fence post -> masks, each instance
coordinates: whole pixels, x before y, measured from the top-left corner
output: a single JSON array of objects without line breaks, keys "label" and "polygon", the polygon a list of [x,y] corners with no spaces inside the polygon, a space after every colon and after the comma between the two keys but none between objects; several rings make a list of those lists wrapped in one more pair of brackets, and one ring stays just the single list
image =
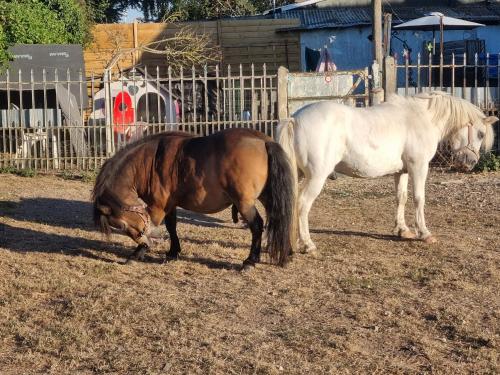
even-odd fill
[{"label": "fence post", "polygon": [[390,56],[386,56],[384,59],[383,76],[383,87],[385,95],[385,101],[392,94],[396,93],[397,74],[397,70],[394,57]]},{"label": "fence post", "polygon": [[372,105],[380,104],[384,99],[384,91],[381,85],[381,68],[377,61],[375,60],[372,65],[372,87],[370,93],[370,100]]},{"label": "fence post", "polygon": [[288,75],[289,71],[285,66],[280,66],[278,69],[277,87],[278,101],[278,119],[281,120],[288,118]]},{"label": "fence post", "polygon": [[103,80],[105,91],[105,128],[106,150],[106,154],[108,157],[114,154],[114,145],[113,122],[112,116],[113,108],[112,110],[113,103],[111,89],[111,77],[110,70],[106,69],[103,76]]}]

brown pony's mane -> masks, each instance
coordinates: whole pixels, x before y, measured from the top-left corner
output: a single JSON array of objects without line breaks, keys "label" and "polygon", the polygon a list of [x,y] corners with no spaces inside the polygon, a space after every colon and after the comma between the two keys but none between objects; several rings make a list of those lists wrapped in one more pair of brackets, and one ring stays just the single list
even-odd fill
[{"label": "brown pony's mane", "polygon": [[92,193],[91,197],[93,204],[93,215],[94,221],[97,226],[100,226],[103,232],[108,232],[109,230],[102,222],[101,218],[102,214],[98,208],[99,198],[105,194],[106,194],[106,202],[111,205],[111,210],[120,209],[121,207],[121,203],[118,198],[111,194],[108,188],[116,178],[119,178],[123,163],[131,153],[135,152],[137,148],[151,142],[159,141],[159,139],[166,137],[193,137],[193,135],[188,133],[177,131],[173,131],[150,135],[129,144],[121,149],[112,157],[107,160],[103,165],[97,177]]}]

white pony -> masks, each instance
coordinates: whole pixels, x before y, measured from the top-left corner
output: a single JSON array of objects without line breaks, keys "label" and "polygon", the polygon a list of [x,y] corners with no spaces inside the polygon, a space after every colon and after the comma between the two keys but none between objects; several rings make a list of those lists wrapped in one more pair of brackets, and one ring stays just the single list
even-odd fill
[{"label": "white pony", "polygon": [[305,106],[293,114],[293,118],[281,121],[278,127],[277,140],[288,155],[295,171],[300,170],[304,177],[298,197],[299,231],[299,249],[305,252],[315,251],[316,247],[311,240],[308,225],[308,216],[311,206],[321,191],[327,177],[334,171],[353,177],[376,177],[393,174],[395,177],[397,208],[394,233],[403,238],[415,238],[405,222],[404,210],[407,199],[408,176],[412,177],[416,216],[417,237],[428,243],[437,242],[426,226],[424,217],[425,185],[429,163],[435,154],[439,141],[449,141],[458,162],[463,168],[470,169],[478,162],[480,148],[491,149],[494,136],[492,125],[499,118],[492,116],[486,117],[479,108],[466,101],[443,92],[431,92],[410,97],[392,96],[387,102],[368,108],[355,108],[329,101],[319,102]]}]

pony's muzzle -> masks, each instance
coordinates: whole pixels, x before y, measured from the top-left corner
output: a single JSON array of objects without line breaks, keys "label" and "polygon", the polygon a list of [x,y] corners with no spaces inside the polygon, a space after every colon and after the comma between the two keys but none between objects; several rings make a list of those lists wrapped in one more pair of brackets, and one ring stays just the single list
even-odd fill
[{"label": "pony's muzzle", "polygon": [[135,238],[135,242],[139,245],[142,245],[151,246],[151,241],[147,235],[146,234],[142,234],[141,236],[136,239]]},{"label": "pony's muzzle", "polygon": [[459,169],[466,171],[468,171],[472,170],[479,160],[477,155],[474,152],[467,150],[459,152],[456,156],[455,161],[455,166]]}]

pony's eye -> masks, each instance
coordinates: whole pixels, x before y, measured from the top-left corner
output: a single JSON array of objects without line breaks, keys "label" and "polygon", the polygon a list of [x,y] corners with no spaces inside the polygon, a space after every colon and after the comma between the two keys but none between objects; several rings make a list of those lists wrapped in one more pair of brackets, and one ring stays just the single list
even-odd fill
[{"label": "pony's eye", "polygon": [[479,131],[477,135],[479,140],[483,139],[485,135],[485,133],[481,131]]}]

